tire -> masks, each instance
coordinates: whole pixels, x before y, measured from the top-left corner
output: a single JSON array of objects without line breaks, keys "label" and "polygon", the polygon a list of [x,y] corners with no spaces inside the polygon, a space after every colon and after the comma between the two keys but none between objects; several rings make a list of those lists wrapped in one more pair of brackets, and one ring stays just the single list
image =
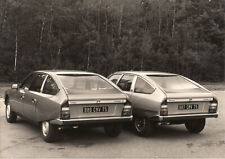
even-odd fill
[{"label": "tire", "polygon": [[134,126],[137,134],[140,136],[146,137],[151,136],[154,134],[156,128],[156,124],[152,121],[145,117],[135,117],[134,120]]},{"label": "tire", "polygon": [[8,123],[15,123],[17,119],[17,114],[11,110],[11,107],[9,102],[6,102],[6,107],[5,111],[6,119]]},{"label": "tire", "polygon": [[204,129],[206,121],[205,118],[203,119],[198,119],[187,121],[185,124],[185,126],[189,132],[194,133],[199,133]]},{"label": "tire", "polygon": [[118,137],[120,134],[122,130],[122,125],[117,123],[112,123],[114,124],[106,125],[105,124],[104,129],[107,136],[112,137]]},{"label": "tire", "polygon": [[59,131],[56,126],[49,123],[49,121],[43,121],[41,124],[41,129],[42,137],[44,140],[45,141],[49,143],[54,142],[58,139],[59,135]]}]

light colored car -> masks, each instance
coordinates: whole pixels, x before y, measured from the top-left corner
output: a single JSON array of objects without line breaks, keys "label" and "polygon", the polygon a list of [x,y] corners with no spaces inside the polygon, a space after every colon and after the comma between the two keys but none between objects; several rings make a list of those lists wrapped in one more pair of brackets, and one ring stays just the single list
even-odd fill
[{"label": "light colored car", "polygon": [[201,132],[204,128],[205,124],[205,119],[211,117],[217,117],[218,115],[217,111],[218,103],[216,97],[208,90],[202,86],[195,82],[183,76],[176,74],[170,73],[156,72],[126,71],[118,72],[110,74],[109,79],[117,85],[129,96],[129,100],[133,108],[134,126],[138,134],[142,136],[148,136],[153,134],[156,125],[167,124],[185,124],[187,130],[193,133],[197,133]]},{"label": "light colored car", "polygon": [[112,137],[115,137],[119,135],[121,131],[121,122],[132,120],[132,111],[130,103],[127,99],[127,95],[123,94],[118,87],[113,84],[112,82],[100,75],[95,73],[76,71],[37,71],[28,75],[20,85],[14,83],[11,88],[5,92],[6,118],[9,123],[17,122],[17,115],[29,120],[40,124],[42,132],[43,139],[48,142],[51,142],[55,140],[58,134],[58,130],[68,126],[76,128],[84,124],[101,124],[104,126],[106,134]]}]

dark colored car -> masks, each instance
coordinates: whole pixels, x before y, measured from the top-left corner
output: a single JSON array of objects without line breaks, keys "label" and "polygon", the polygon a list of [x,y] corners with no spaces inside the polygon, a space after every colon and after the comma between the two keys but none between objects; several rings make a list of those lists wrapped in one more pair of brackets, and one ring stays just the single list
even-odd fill
[{"label": "dark colored car", "polygon": [[11,88],[5,92],[6,118],[9,123],[12,123],[16,121],[18,115],[41,125],[42,135],[45,141],[50,142],[54,141],[58,134],[58,130],[67,127],[79,127],[80,125],[91,124],[103,124],[106,133],[110,136],[115,137],[119,135],[121,131],[121,122],[132,120],[132,113],[131,106],[127,99],[127,96],[120,91],[113,83],[99,74],[79,71],[35,71],[37,72],[30,73],[20,85],[14,83]]}]

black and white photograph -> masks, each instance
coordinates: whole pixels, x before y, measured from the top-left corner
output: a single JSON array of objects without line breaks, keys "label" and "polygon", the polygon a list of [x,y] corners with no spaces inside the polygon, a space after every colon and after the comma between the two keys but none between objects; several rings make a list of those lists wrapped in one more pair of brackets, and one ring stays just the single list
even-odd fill
[{"label": "black and white photograph", "polygon": [[118,159],[137,158],[149,159],[154,158],[225,158],[225,0],[0,0],[0,159],[22,159],[91,158],[114,158]]}]

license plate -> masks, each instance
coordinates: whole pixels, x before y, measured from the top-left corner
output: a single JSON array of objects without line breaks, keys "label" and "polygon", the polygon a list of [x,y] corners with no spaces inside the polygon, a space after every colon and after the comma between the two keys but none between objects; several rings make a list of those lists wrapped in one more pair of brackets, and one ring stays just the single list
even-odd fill
[{"label": "license plate", "polygon": [[187,110],[198,109],[199,107],[199,105],[197,104],[181,104],[183,105],[178,105],[178,110]]},{"label": "license plate", "polygon": [[94,107],[96,106],[92,107],[83,107],[83,113],[90,113],[103,112],[108,112],[108,106],[100,106]]}]

